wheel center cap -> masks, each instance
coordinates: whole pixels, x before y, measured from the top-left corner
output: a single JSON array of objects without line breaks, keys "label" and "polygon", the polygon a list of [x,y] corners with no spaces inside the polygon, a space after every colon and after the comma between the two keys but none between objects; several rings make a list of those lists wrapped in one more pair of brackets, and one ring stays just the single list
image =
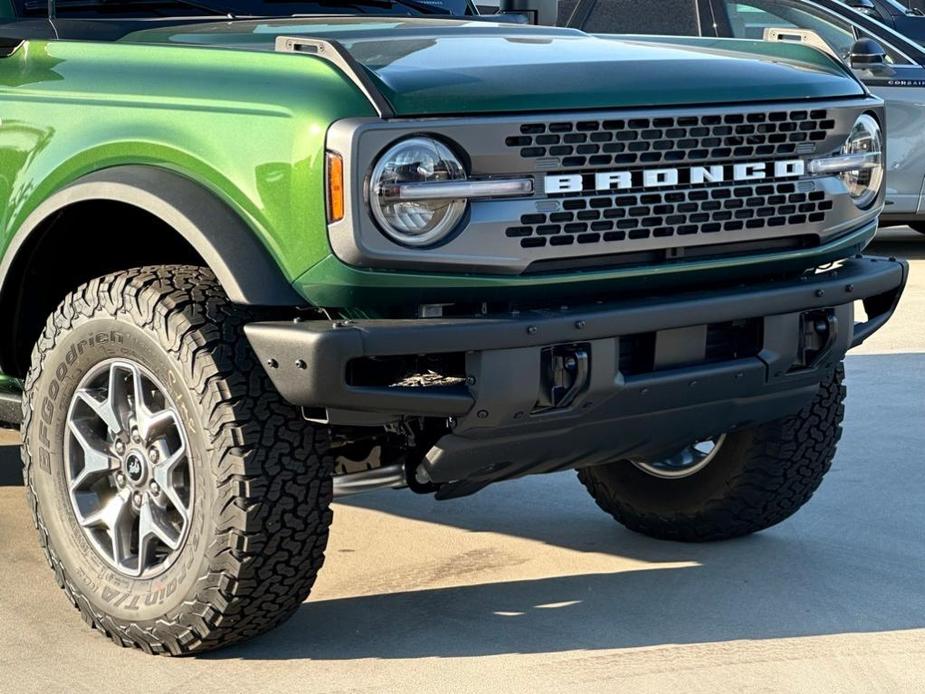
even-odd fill
[{"label": "wheel center cap", "polygon": [[136,452],[131,452],[126,456],[124,464],[125,473],[132,483],[137,484],[141,482],[145,479],[147,472],[147,466],[143,456]]}]

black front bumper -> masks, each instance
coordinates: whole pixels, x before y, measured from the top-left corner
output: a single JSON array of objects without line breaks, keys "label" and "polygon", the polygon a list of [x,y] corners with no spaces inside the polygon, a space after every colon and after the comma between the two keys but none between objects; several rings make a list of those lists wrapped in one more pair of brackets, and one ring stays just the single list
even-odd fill
[{"label": "black front bumper", "polygon": [[[283,398],[294,404],[326,411],[330,422],[374,420],[383,416],[416,416],[453,418],[453,429],[429,452],[426,462],[433,481],[491,480],[626,457],[649,457],[696,440],[796,412],[813,398],[819,382],[836,367],[848,349],[864,340],[888,321],[904,288],[908,265],[892,259],[855,257],[835,269],[794,279],[600,305],[593,308],[524,312],[502,318],[278,322],[246,325],[245,332]],[[396,387],[349,384],[347,375],[350,362],[362,358],[464,353],[466,381],[450,387]],[[588,353],[588,371],[579,393],[563,408],[537,407],[544,355],[552,345],[576,345]],[[707,334],[697,328],[744,320],[761,321],[760,346],[749,356],[713,361],[691,360],[687,342]],[[654,334],[656,358],[650,371],[626,373],[620,367],[623,336]],[[816,323],[824,316],[825,342],[807,363],[804,348],[808,322]],[[867,320],[854,323],[854,302],[863,300]]]}]

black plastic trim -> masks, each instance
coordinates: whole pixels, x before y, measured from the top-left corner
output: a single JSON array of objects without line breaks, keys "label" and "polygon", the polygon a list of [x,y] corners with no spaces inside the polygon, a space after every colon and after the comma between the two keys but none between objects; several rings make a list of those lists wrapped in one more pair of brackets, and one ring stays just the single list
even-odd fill
[{"label": "black plastic trim", "polygon": [[440,388],[353,387],[346,383],[347,363],[356,358],[416,354],[458,353],[489,354],[499,350],[518,350],[523,353],[534,348],[741,319],[773,316],[843,306],[862,299],[868,307],[868,323],[847,326],[839,359],[849,347],[860,343],[888,320],[905,285],[909,265],[903,261],[858,256],[829,271],[784,281],[739,286],[734,289],[695,292],[616,303],[588,310],[532,311],[512,316],[474,319],[448,319],[280,322],[253,323],[245,327],[246,335],[283,398],[300,406],[410,415],[447,417],[468,414],[475,400],[470,387]]},{"label": "black plastic trim", "polygon": [[32,233],[54,214],[75,203],[93,200],[110,200],[129,204],[148,211],[176,230],[197,252],[215,274],[231,300],[235,303],[264,306],[297,306],[306,304],[288,282],[278,265],[260,241],[255,231],[233,210],[210,191],[184,176],[157,167],[132,165],[109,168],[86,176],[51,196],[32,213],[16,233],[0,264],[0,295],[17,289],[8,285],[9,274],[18,253],[26,244]]}]

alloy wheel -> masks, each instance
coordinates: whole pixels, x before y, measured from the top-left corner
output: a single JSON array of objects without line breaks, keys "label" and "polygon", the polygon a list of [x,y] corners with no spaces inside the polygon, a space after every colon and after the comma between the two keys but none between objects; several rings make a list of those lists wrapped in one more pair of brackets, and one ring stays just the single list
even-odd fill
[{"label": "alloy wheel", "polygon": [[162,572],[174,562],[188,535],[192,510],[193,478],[186,433],[177,410],[163,386],[151,372],[132,361],[119,359],[102,362],[84,377],[73,397],[68,412],[65,452],[65,468],[70,499],[77,521],[87,538],[102,558],[121,574],[135,578],[149,578]]},{"label": "alloy wheel", "polygon": [[690,476],[697,473],[709,464],[718,453],[725,439],[725,434],[718,437],[696,442],[685,447],[673,455],[658,461],[632,461],[635,466],[653,476],[665,479],[678,479]]}]

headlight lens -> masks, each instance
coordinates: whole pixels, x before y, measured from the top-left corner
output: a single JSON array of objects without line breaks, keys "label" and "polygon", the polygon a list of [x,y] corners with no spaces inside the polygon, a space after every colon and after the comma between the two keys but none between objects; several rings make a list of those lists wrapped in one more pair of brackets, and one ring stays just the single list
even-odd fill
[{"label": "headlight lens", "polygon": [[422,246],[434,243],[452,231],[465,213],[467,201],[463,199],[425,199],[417,200],[399,199],[399,189],[402,184],[455,181],[465,180],[467,176],[462,164],[449,148],[440,141],[430,138],[418,137],[399,142],[384,153],[373,169],[369,185],[369,199],[373,215],[384,233],[401,244]]},{"label": "headlight lens", "polygon": [[871,115],[863,114],[857,119],[845,144],[842,148],[842,154],[869,154],[868,168],[842,172],[840,176],[856,205],[862,208],[870,206],[876,199],[879,193],[883,178],[882,138],[880,128],[876,120]]}]

